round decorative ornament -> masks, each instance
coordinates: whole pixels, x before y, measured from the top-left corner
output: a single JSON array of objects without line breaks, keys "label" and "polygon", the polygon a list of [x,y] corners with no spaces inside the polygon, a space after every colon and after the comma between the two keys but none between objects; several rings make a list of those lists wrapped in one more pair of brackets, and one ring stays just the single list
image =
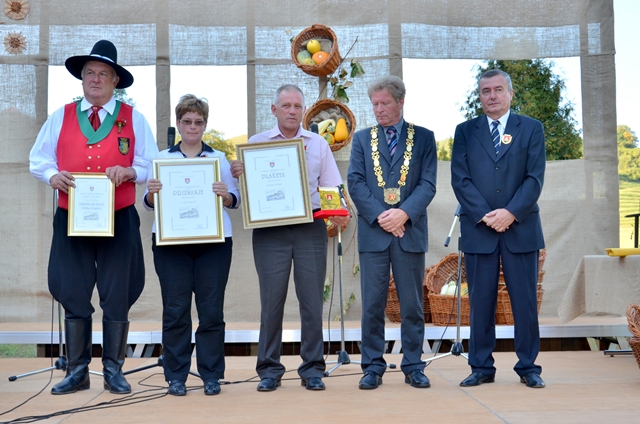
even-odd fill
[{"label": "round decorative ornament", "polygon": [[10,19],[17,20],[21,20],[25,18],[28,13],[30,9],[29,4],[27,0],[5,0],[4,8],[4,12]]},{"label": "round decorative ornament", "polygon": [[20,33],[8,33],[4,39],[4,44],[6,51],[12,54],[19,54],[23,52],[26,48],[26,40],[24,36]]}]

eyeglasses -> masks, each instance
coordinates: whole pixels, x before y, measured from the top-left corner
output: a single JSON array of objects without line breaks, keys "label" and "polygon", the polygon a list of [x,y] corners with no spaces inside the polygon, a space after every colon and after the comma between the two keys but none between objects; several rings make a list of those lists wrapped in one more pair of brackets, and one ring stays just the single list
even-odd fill
[{"label": "eyeglasses", "polygon": [[182,119],[181,118],[180,123],[186,126],[189,126],[194,125],[200,127],[205,125],[206,123],[207,122],[203,120],[199,120],[193,121],[189,119]]}]

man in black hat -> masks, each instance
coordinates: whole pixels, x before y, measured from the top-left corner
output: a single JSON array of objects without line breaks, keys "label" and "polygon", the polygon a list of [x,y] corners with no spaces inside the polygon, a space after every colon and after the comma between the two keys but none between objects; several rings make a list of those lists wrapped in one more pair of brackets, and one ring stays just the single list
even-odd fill
[{"label": "man in black hat", "polygon": [[[68,365],[65,378],[52,388],[52,394],[66,394],[90,388],[89,366],[92,350],[92,315],[94,311],[91,301],[92,291],[97,285],[103,316],[103,357],[104,388],[115,394],[130,393],[131,388],[122,374],[129,325],[128,312],[144,288],[144,260],[139,228],[139,217],[135,208],[135,183],[145,184],[150,163],[159,152],[147,120],[132,107],[113,98],[114,88],[128,88],[133,82],[133,76],[117,63],[117,49],[110,41],[100,40],[94,46],[90,55],[69,57],[64,64],[70,73],[82,81],[84,96],[82,100],[64,106],[52,114],[42,127],[30,152],[30,173],[59,191],[59,198],[53,224],[53,236],[48,269],[49,290],[65,309],[65,331]],[[73,173],[104,173],[115,185],[114,237],[87,236],[67,236],[69,187],[75,187]]]}]

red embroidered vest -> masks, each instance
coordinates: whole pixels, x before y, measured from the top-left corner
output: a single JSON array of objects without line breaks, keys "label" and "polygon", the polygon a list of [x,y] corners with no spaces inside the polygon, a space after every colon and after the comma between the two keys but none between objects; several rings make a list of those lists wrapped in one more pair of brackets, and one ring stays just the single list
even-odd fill
[{"label": "red embroidered vest", "polygon": [[[87,139],[81,132],[76,111],[77,103],[72,103],[65,106],[63,122],[57,147],[57,155],[58,169],[74,172],[104,173],[106,168],[118,165],[125,167],[133,166],[135,139],[132,121],[132,107],[122,102],[117,119],[126,122],[118,134],[118,125],[114,124],[109,134],[101,141],[92,145],[87,145]],[[115,211],[135,204],[135,182],[125,182],[115,189]],[[59,191],[59,201],[58,206],[64,209],[68,209],[68,195]]]}]

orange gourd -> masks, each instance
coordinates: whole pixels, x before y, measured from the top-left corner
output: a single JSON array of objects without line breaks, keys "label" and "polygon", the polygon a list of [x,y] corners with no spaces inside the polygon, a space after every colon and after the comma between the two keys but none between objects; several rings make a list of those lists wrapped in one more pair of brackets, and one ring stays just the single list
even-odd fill
[{"label": "orange gourd", "polygon": [[334,133],[334,138],[336,142],[341,142],[347,140],[349,136],[349,132],[347,128],[346,121],[344,118],[339,118],[336,125],[336,129]]},{"label": "orange gourd", "polygon": [[323,51],[318,51],[312,55],[312,59],[317,63],[315,64],[320,64],[325,61],[328,57],[328,53],[327,53]]}]

